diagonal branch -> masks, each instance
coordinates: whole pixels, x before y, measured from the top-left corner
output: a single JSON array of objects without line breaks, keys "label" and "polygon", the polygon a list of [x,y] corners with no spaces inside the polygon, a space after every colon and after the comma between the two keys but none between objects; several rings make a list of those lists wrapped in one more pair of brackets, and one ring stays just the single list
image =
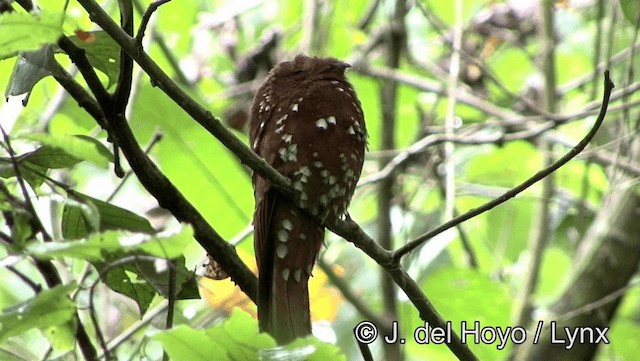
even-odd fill
[{"label": "diagonal branch", "polygon": [[224,267],[232,275],[233,279],[250,298],[255,299],[257,288],[257,281],[255,276],[240,259],[232,246],[228,243],[211,227],[197,210],[179,191],[157,167],[140,147],[122,114],[116,117],[117,120],[107,118],[102,108],[83,87],[78,84],[66,73],[61,72],[56,78],[76,101],[86,109],[91,116],[104,122],[108,122],[108,126],[141,183],[158,202],[164,208],[169,210],[179,221],[189,223],[194,227],[194,236],[206,251]]},{"label": "diagonal branch", "polygon": [[[258,174],[266,179],[287,197],[292,197],[291,182],[253,152],[242,142],[224,127],[221,122],[178,87],[146,53],[136,45],[135,40],[126,34],[94,0],[79,0],[80,4],[86,9],[92,20],[102,27],[141,67],[165,93],[203,127],[219,140],[245,164]],[[324,220],[324,224],[332,231],[353,243],[384,268],[404,291],[419,311],[422,319],[437,327],[446,327],[446,323],[433,307],[419,287],[391,256],[391,252],[381,247],[372,239],[352,220],[342,220],[334,218]],[[200,229],[193,221],[204,221],[203,227],[209,227],[204,220],[188,202],[171,198],[167,199],[167,194],[180,194],[155,166],[138,148],[130,128],[121,120],[112,125],[115,134],[121,134],[121,146],[131,165],[143,184],[159,201],[163,207],[174,210],[180,214],[179,220],[192,223],[195,229]],[[211,244],[207,244],[198,239],[211,255],[231,255],[237,257],[234,251],[226,249],[229,245],[218,237],[208,234],[200,237],[216,240]],[[462,343],[458,337],[454,335],[451,343],[447,345],[461,360],[477,360],[466,344]],[[247,288],[245,284],[240,284],[241,288],[251,296],[255,294],[255,288]],[[171,208],[179,205],[189,206],[189,209]],[[225,268],[228,261],[221,258],[220,262]],[[162,184],[156,183],[148,177],[164,182]],[[210,250],[215,246],[218,252]],[[250,280],[255,284],[255,276]],[[185,214],[192,217],[185,218]],[[240,282],[234,277],[235,282]]]}]

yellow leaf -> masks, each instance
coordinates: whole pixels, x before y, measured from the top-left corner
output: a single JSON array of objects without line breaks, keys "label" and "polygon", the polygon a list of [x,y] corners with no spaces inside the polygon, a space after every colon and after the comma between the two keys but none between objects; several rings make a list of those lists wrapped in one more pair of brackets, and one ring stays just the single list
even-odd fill
[{"label": "yellow leaf", "polygon": [[[325,273],[317,267],[313,270],[313,275],[310,279],[309,284],[309,290],[311,310],[311,318],[313,321],[326,320],[331,322],[335,320],[339,309],[343,301],[343,299],[340,292],[332,286],[327,284],[327,277]],[[342,274],[342,270],[338,266],[334,267],[334,272],[338,274]]]},{"label": "yellow leaf", "polygon": [[[214,309],[221,309],[230,314],[233,309],[238,307],[257,318],[256,306],[242,290],[229,278],[221,280],[215,280],[205,277],[200,277],[198,282],[201,297]],[[257,268],[253,256],[239,249],[238,250],[238,255],[250,268],[255,273]]]},{"label": "yellow leaf", "polygon": [[[205,277],[199,277],[199,287],[201,296],[213,309],[220,309],[230,314],[234,308],[238,307],[257,318],[256,311],[256,306],[236,284],[229,278],[222,280],[215,280]],[[343,299],[339,291],[333,287],[327,284],[328,279],[325,273],[318,268],[314,268],[313,275],[309,280],[309,292],[311,308],[311,320],[316,321],[321,320],[334,321]],[[251,270],[255,272],[257,268],[253,256],[241,250],[237,250],[241,259],[250,266]],[[340,275],[343,273],[342,269],[336,266],[333,271]]]}]

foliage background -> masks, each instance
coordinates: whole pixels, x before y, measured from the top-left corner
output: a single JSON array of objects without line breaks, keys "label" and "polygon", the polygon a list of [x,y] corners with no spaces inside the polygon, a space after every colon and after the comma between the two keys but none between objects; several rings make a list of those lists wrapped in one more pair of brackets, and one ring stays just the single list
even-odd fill
[{"label": "foliage background", "polygon": [[[622,201],[635,202],[638,175],[635,58],[637,4],[599,1],[545,1],[555,20],[551,39],[541,30],[543,4],[532,1],[464,0],[456,11],[456,1],[245,1],[171,1],[158,8],[146,32],[145,49],[196,101],[220,118],[245,143],[244,123],[253,92],[268,69],[261,57],[251,69],[251,56],[263,51],[276,63],[301,51],[345,59],[355,65],[348,75],[361,99],[368,124],[370,149],[361,182],[349,214],[373,239],[390,238],[393,250],[449,219],[452,211],[462,213],[496,197],[544,167],[549,158],[557,159],[578,142],[593,124],[602,89],[602,69],[609,68],[617,88],[608,117],[595,142],[577,158],[553,174],[552,180],[532,187],[516,198],[433,238],[403,259],[402,264],[441,314],[456,327],[464,320],[498,328],[565,314],[553,314],[585,273],[584,249],[590,249],[590,236],[614,233],[637,250],[639,239],[634,227],[622,228],[604,212],[627,209],[614,201],[616,192],[628,191]],[[22,107],[23,96],[10,96],[0,109],[0,122],[25,170],[18,178],[5,137],[0,162],[2,246],[0,250],[0,353],[3,359],[28,360],[81,356],[76,343],[78,323],[83,324],[100,355],[98,329],[117,359],[160,359],[164,349],[173,359],[254,358],[259,349],[275,345],[267,335],[256,337],[255,306],[230,280],[193,279],[190,274],[204,262],[204,251],[191,235],[140,186],[135,176],[122,180],[113,173],[113,152],[105,131],[49,76],[32,79],[15,73],[17,51],[34,50],[63,34],[86,47],[103,83],[112,91],[117,80],[117,48],[104,33],[86,33],[97,29],[79,3],[42,0],[38,21],[13,2],[16,14],[2,13],[0,26],[0,70],[0,84],[30,88],[27,106]],[[255,271],[249,227],[253,209],[250,172],[229,150],[193,120],[137,67],[127,117],[138,141],[165,174],[223,238],[234,243],[241,258]],[[380,320],[396,320],[405,336],[424,323],[404,294],[383,284],[380,267],[358,248],[329,232],[310,294],[318,337],[336,346],[317,345],[317,360],[329,354],[348,360],[360,357],[351,329],[368,314]],[[636,266],[621,272],[615,259],[597,277],[615,279],[628,272],[615,296],[617,312],[605,318],[611,343],[594,350],[596,360],[633,360],[640,333]],[[418,345],[409,340],[404,346],[383,347],[379,340],[371,345],[376,358],[448,360],[454,357],[445,345]],[[456,137],[456,146],[437,144],[418,152],[382,181],[374,178],[388,161],[426,136],[444,137],[448,130]],[[173,329],[165,332],[169,270],[175,270],[178,292]],[[505,359],[516,349],[510,342],[504,350],[481,344],[469,346],[481,361]],[[63,281],[48,291],[35,260],[52,261]],[[463,35],[460,68],[452,84],[449,77],[456,24]],[[24,177],[35,212],[54,242],[45,242],[43,233],[33,232],[33,215],[19,186]],[[451,84],[458,96],[454,119],[447,111]],[[589,308],[573,307],[597,322],[604,316]],[[173,259],[174,267],[157,260],[143,261],[131,254]],[[73,67],[66,54],[56,54],[54,59],[71,72]],[[101,5],[117,20],[117,2],[109,1]],[[539,274],[531,289],[525,289],[531,273]],[[272,48],[268,42],[275,33],[279,40]],[[387,89],[397,89],[394,104]],[[149,1],[133,1],[142,10]],[[203,300],[193,298],[197,285]],[[393,226],[382,235],[384,222]],[[447,118],[456,125],[447,130]],[[398,6],[409,9],[399,16]]]}]

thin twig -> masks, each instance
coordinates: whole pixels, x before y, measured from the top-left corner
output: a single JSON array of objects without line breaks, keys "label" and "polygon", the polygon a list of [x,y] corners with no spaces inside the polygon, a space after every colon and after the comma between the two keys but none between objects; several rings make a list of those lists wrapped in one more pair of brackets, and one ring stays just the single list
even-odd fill
[{"label": "thin twig", "polygon": [[[119,183],[109,196],[105,201],[110,203],[117,194],[123,187],[125,183],[133,173],[131,170],[130,170],[125,173],[124,177],[121,178]],[[163,135],[160,131],[156,131],[151,141],[144,150],[145,155],[149,153],[157,143],[161,140]]]},{"label": "thin twig", "polygon": [[145,34],[145,32],[151,17],[156,10],[162,5],[172,0],[158,0],[151,3],[145,11],[142,17],[135,40],[138,46],[142,47],[142,40]]},{"label": "thin twig", "polygon": [[[20,166],[10,142],[10,138],[0,124],[0,131],[3,135],[6,149],[9,154],[16,178],[24,198],[24,203],[30,216],[30,224],[32,231],[40,233],[45,242],[51,242],[52,238],[46,230],[39,217],[31,200],[21,173]],[[34,264],[45,280],[49,289],[64,283],[62,281],[55,266],[49,261],[34,259]],[[95,359],[96,351],[77,313],[76,318],[77,323],[76,330],[76,340],[85,358],[90,359]]]},{"label": "thin twig", "polygon": [[614,85],[610,79],[608,71],[605,71],[604,88],[604,92],[603,99],[599,115],[591,129],[583,139],[573,148],[569,152],[546,168],[540,171],[519,185],[511,189],[499,197],[467,212],[447,222],[420,236],[393,252],[392,258],[397,262],[405,255],[434,236],[467,220],[485,212],[501,204],[514,197],[545,177],[558,169],[572,159],[584,149],[593,138],[603,121],[604,121],[611,94]]}]

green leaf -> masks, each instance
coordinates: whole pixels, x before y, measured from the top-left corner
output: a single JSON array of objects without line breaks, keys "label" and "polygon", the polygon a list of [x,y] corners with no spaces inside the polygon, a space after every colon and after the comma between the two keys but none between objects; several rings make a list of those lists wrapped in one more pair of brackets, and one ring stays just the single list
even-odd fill
[{"label": "green leaf", "polygon": [[70,199],[66,199],[62,214],[61,225],[62,235],[65,240],[71,240],[80,239],[88,236],[89,234],[100,230],[100,214],[98,209],[93,202],[87,201],[81,203]]},{"label": "green leaf", "polygon": [[105,254],[116,253],[129,253],[135,251],[142,251],[150,255],[165,258],[175,258],[182,255],[185,248],[192,240],[193,232],[191,226],[185,226],[180,233],[166,236],[155,236],[118,230],[119,231],[110,231],[94,234],[85,239],[62,242],[50,242],[44,243],[35,241],[27,246],[27,252],[31,255],[41,259],[49,259],[57,257],[67,257],[83,259],[91,261],[101,261]]},{"label": "green leaf", "polygon": [[[347,360],[346,356],[342,353],[338,347],[321,341],[313,337],[308,337],[304,339],[299,339],[284,347],[288,352],[288,354],[297,356],[292,359],[300,359],[301,355],[305,355],[304,359],[310,361],[318,361],[329,360],[336,361]],[[312,351],[313,352],[307,355],[307,353]]]},{"label": "green leaf", "polygon": [[202,360],[257,360],[261,349],[271,349],[277,346],[275,342],[268,334],[258,334],[257,321],[244,312],[235,310],[231,317],[220,325],[204,330],[198,330],[182,325],[170,330],[157,332],[151,337],[160,342],[171,359],[175,361],[187,360],[191,361]]},{"label": "green leaf", "polygon": [[[27,164],[19,163],[19,167],[20,173],[23,179],[27,181],[31,187],[35,189],[40,186],[43,182],[43,178],[40,174],[45,174],[47,169],[43,167],[32,164]],[[15,177],[16,175],[15,169],[13,163],[10,158],[0,157],[0,177],[6,179]]]},{"label": "green leaf", "polygon": [[126,230],[134,232],[150,233],[154,233],[155,231],[147,219],[132,212],[114,205],[88,196],[77,192],[73,192],[72,196],[80,203],[68,202],[64,205],[62,223],[62,231],[64,239],[78,239],[86,237],[93,231],[119,230]]},{"label": "green leaf", "polygon": [[94,164],[103,168],[107,168],[110,162],[112,162],[113,156],[109,150],[100,142],[93,138],[82,135],[70,135],[54,136],[43,133],[37,133],[35,134],[25,135],[24,138],[39,142],[49,146],[64,150],[67,154],[83,160],[86,160]]},{"label": "green leaf", "polygon": [[0,343],[10,337],[18,335],[31,329],[36,328],[45,331],[51,327],[63,325],[73,319],[76,309],[75,304],[69,299],[68,294],[77,288],[75,283],[62,286],[57,286],[51,289],[44,290],[32,298],[24,302],[3,310],[0,316]]},{"label": "green leaf", "polygon": [[102,275],[102,280],[114,291],[133,299],[137,303],[141,316],[146,312],[156,294],[154,288],[136,273],[136,264],[125,264],[121,266],[114,267],[107,270],[108,263],[101,263],[96,265],[97,269]]},{"label": "green leaf", "polygon": [[639,19],[640,9],[640,3],[636,0],[620,0],[620,3],[624,16],[634,27]]},{"label": "green leaf", "polygon": [[28,162],[43,167],[51,169],[61,169],[70,167],[82,161],[81,158],[71,155],[61,148],[46,145],[41,147],[40,147],[34,151],[26,154],[21,157],[21,161]]},{"label": "green leaf", "polygon": [[19,12],[10,12],[2,14],[0,18],[0,60],[14,56],[20,51],[24,51],[36,49],[42,45],[48,43],[55,43],[62,34],[62,19],[65,14],[60,14],[43,12],[37,15]]},{"label": "green leaf", "polygon": [[43,330],[43,334],[49,341],[55,353],[62,354],[73,351],[76,344],[76,337],[75,333],[76,329],[75,320],[72,319],[61,325],[55,325]]},{"label": "green leaf", "polygon": [[[15,96],[30,92],[37,83],[42,79],[57,72],[59,68],[53,56],[54,52],[54,46],[50,44],[45,44],[40,49],[33,51],[24,51],[19,53],[17,60],[15,64],[5,93],[5,97],[10,96]],[[26,105],[28,97],[22,103]]]},{"label": "green leaf", "polygon": [[[221,340],[214,340],[208,337],[204,330],[197,330],[184,325],[180,325],[170,330],[157,333],[152,337],[161,343],[165,351],[170,357],[171,360],[178,361],[206,361],[214,359],[221,361],[230,360],[225,351],[217,342]],[[254,357],[250,359],[258,359],[256,352]]]},{"label": "green leaf", "polygon": [[[132,299],[138,304],[141,314],[145,313],[155,295],[159,294],[166,298],[169,294],[169,288],[170,266],[162,259],[153,260],[129,257],[130,263],[116,257],[110,257],[108,261],[96,263],[96,267],[102,275],[102,279],[111,289]],[[199,295],[197,285],[192,271],[186,269],[184,257],[182,256],[171,261],[175,270],[174,276],[176,277],[174,295],[178,299],[198,299]]]},{"label": "green leaf", "polygon": [[82,32],[76,32],[75,36],[69,37],[76,45],[85,50],[87,57],[92,65],[107,75],[109,81],[108,88],[117,80],[119,72],[119,57],[120,48],[114,40],[103,31]]},{"label": "green leaf", "polygon": [[[512,302],[512,297],[504,285],[475,270],[467,269],[446,268],[429,276],[422,289],[431,296],[433,304],[442,315],[444,319],[451,321],[454,328],[460,329],[463,320],[469,325],[473,325],[476,320],[483,327],[487,326],[504,328],[509,325]],[[502,353],[496,348],[496,344],[474,344],[469,342],[471,348],[481,360],[494,360],[501,359]]]},{"label": "green leaf", "polygon": [[177,300],[197,299],[201,299],[198,282],[195,277],[190,277],[180,286],[180,290],[177,295]]}]

